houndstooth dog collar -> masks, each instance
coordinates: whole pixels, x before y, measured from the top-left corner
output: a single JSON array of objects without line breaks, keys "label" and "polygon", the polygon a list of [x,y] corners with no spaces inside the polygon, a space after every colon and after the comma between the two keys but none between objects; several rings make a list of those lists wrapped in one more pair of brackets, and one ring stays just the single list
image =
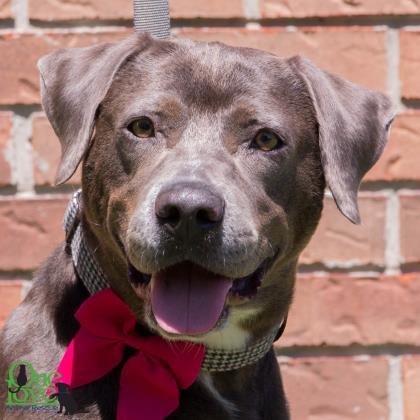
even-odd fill
[{"label": "houndstooth dog collar", "polygon": [[[73,263],[78,274],[83,283],[91,295],[93,295],[103,289],[109,287],[106,277],[89,249],[85,239],[80,221],[79,214],[81,195],[81,190],[78,190],[73,196],[69,204],[64,217],[64,226],[67,242],[70,247]],[[206,348],[205,357],[201,369],[212,372],[217,372],[234,370],[255,363],[263,357],[270,350],[273,343],[276,339],[280,337],[285,327],[286,321],[286,317],[279,329],[276,329],[266,336],[256,342],[252,345],[238,351],[233,349],[229,351],[220,349]]]}]

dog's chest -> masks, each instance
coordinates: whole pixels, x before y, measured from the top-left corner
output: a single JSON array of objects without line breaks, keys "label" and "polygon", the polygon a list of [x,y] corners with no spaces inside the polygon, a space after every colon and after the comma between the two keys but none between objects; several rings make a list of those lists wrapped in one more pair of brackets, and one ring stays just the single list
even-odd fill
[{"label": "dog's chest", "polygon": [[222,408],[234,418],[236,413],[237,415],[238,409],[233,402],[223,396],[221,392],[217,388],[214,382],[212,376],[208,373],[204,372],[200,374],[199,380],[202,385],[208,393]]}]

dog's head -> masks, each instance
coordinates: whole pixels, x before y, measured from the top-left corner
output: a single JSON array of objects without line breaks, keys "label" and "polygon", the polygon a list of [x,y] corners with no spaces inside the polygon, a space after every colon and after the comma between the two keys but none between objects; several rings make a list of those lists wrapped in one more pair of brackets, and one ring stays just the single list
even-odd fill
[{"label": "dog's head", "polygon": [[361,179],[381,154],[392,118],[390,102],[384,95],[364,89],[321,70],[299,57],[284,59],[257,50],[231,47],[218,43],[200,43],[180,40],[160,41],[145,35],[135,35],[119,43],[97,45],[89,48],[60,50],[40,60],[43,106],[62,144],[62,158],[57,177],[57,183],[66,182],[83,159],[83,198],[85,223],[96,243],[97,255],[112,284],[149,328],[167,338],[180,338],[211,343],[219,337],[223,346],[240,345],[255,330],[266,331],[280,321],[291,301],[297,258],[313,233],[319,220],[326,181],[341,212],[353,222],[359,223],[357,193]]}]

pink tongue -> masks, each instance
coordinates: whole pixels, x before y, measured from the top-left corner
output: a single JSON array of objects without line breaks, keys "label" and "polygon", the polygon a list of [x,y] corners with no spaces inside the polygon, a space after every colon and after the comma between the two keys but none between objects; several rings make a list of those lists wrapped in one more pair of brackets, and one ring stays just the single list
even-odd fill
[{"label": "pink tongue", "polygon": [[151,300],[153,313],[160,327],[169,333],[184,334],[198,334],[207,332],[213,328],[220,317],[223,310],[227,294],[232,284],[232,280],[224,277],[213,274],[191,263],[181,263],[167,269],[152,276],[152,285]]}]

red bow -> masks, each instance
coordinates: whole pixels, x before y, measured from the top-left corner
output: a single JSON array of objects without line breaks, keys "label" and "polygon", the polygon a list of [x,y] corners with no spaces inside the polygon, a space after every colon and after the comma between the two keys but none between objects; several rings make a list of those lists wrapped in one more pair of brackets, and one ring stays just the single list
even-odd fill
[{"label": "red bow", "polygon": [[121,372],[117,412],[117,420],[161,420],[174,411],[179,405],[179,389],[185,389],[192,385],[198,376],[205,352],[204,346],[181,342],[169,342],[157,336],[141,337],[135,329],[136,318],[129,308],[109,287],[87,299],[80,307],[75,315],[81,326],[68,347],[57,369],[61,376],[59,381],[67,384],[72,388],[90,383],[106,375],[122,361],[125,345],[140,350],[127,360]]}]

